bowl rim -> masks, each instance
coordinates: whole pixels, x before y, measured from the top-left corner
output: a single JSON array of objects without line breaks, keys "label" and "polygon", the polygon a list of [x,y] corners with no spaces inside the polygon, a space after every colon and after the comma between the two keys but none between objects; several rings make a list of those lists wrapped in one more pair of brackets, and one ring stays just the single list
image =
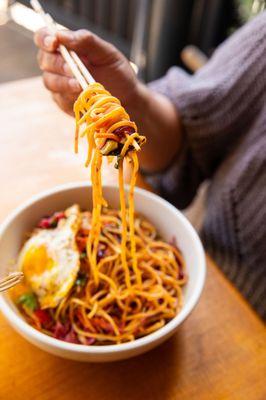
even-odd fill
[{"label": "bowl rim", "polygon": [[[14,311],[5,298],[4,293],[0,294],[0,310],[4,316],[11,324],[14,327],[25,336],[31,338],[32,341],[42,343],[50,347],[73,353],[79,353],[97,355],[126,352],[139,349],[170,335],[188,316],[197,304],[204,286],[206,275],[206,259],[202,244],[194,228],[184,215],[175,207],[167,201],[156,194],[136,186],[135,192],[151,199],[151,200],[177,214],[181,222],[187,231],[193,243],[197,256],[199,273],[197,284],[189,300],[175,317],[164,326],[156,331],[148,335],[130,342],[99,346],[89,346],[65,342],[47,335],[31,327],[19,314]],[[0,225],[0,239],[7,228],[14,219],[23,211],[35,203],[54,194],[72,189],[91,187],[91,183],[82,181],[83,182],[72,182],[56,186],[32,196],[26,201],[12,211]],[[103,185],[103,189],[118,189],[114,183],[107,185]],[[128,185],[125,189],[128,190]]]}]

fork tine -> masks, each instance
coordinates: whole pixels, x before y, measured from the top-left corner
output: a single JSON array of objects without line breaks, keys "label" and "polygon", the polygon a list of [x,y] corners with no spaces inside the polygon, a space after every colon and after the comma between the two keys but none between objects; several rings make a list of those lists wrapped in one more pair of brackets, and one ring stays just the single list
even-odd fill
[{"label": "fork tine", "polygon": [[1,292],[13,287],[19,283],[21,281],[15,281],[11,283],[10,282],[2,285],[0,285],[0,292]]},{"label": "fork tine", "polygon": [[23,273],[21,272],[14,272],[9,275],[1,280],[0,281],[0,291],[3,291],[8,289],[14,286],[19,283],[22,279],[23,277]]},{"label": "fork tine", "polygon": [[21,279],[23,277],[23,273],[19,271],[16,271],[11,273],[1,280],[0,279],[0,283],[5,282],[16,279]]}]

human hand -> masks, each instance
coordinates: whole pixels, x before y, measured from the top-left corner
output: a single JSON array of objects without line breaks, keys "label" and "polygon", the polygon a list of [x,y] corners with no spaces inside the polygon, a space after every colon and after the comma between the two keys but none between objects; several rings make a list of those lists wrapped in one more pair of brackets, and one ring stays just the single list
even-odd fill
[{"label": "human hand", "polygon": [[127,107],[127,104],[131,102],[137,89],[138,81],[133,70],[125,56],[111,44],[103,40],[97,36],[86,30],[71,31],[65,30],[59,31],[55,36],[51,35],[47,29],[43,28],[35,33],[34,40],[39,49],[38,58],[39,65],[43,72],[43,80],[47,89],[51,91],[54,99],[61,109],[71,115],[73,115],[73,104],[81,91],[81,88],[78,82],[73,76],[68,66],[61,55],[58,51],[59,44],[63,44],[67,49],[75,51],[82,60],[96,81],[102,84],[115,96],[121,100],[123,106]]}]

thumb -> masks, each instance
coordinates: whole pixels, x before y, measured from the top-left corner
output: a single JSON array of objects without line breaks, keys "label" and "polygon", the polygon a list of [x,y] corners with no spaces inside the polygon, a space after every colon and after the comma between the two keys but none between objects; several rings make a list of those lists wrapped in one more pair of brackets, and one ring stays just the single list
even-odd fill
[{"label": "thumb", "polygon": [[62,30],[57,33],[57,38],[59,42],[69,49],[75,51],[78,55],[82,56],[86,56],[87,60],[92,64],[96,65],[101,65],[114,62],[120,59],[120,52],[111,44],[107,42],[91,32],[86,30],[70,31],[66,30]]}]

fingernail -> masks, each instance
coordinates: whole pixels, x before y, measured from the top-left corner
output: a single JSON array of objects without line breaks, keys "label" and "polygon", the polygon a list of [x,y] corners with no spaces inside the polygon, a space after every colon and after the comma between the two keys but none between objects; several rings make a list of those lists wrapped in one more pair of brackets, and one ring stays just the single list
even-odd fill
[{"label": "fingernail", "polygon": [[53,38],[55,37],[50,36],[46,36],[44,39],[44,43],[45,47],[50,48],[51,48],[53,44],[55,39]]},{"label": "fingernail", "polygon": [[72,90],[76,91],[80,91],[80,86],[78,82],[75,78],[71,78],[70,80],[69,78],[69,84]]}]

